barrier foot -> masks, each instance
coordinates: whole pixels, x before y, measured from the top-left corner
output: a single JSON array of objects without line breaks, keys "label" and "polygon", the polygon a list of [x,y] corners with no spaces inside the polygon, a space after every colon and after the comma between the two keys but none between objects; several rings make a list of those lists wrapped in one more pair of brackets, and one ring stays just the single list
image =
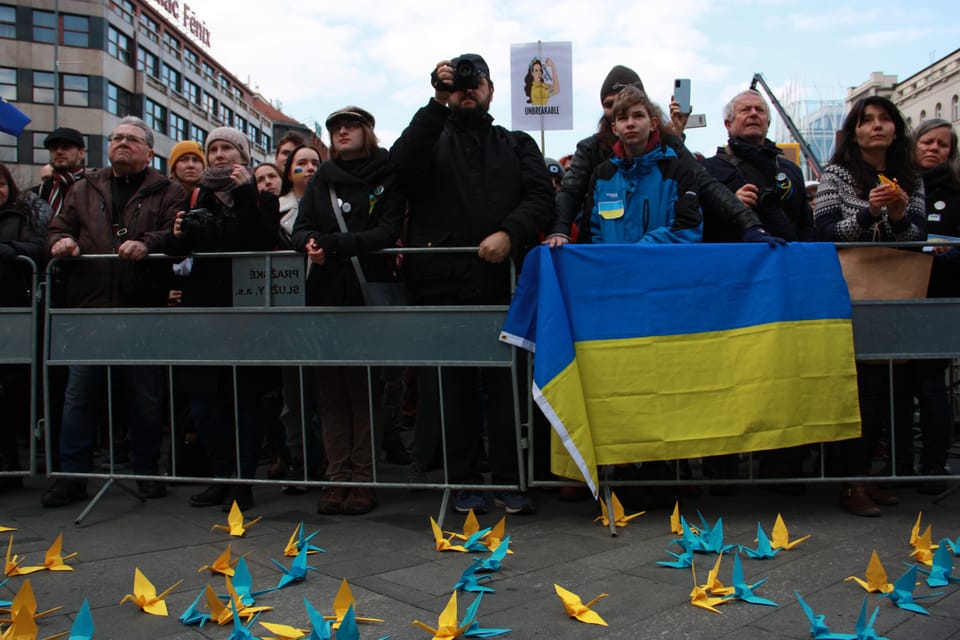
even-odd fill
[{"label": "barrier foot", "polygon": [[107,480],[74,521],[78,527],[85,518],[94,508],[109,489],[109,488],[115,484],[120,488],[141,502],[146,502],[145,498],[132,488],[122,483],[117,482],[114,478],[108,478]]},{"label": "barrier foot", "polygon": [[950,487],[943,492],[936,496],[932,501],[933,504],[938,504],[942,501],[956,493],[958,491],[960,491],[960,484]]},{"label": "barrier foot", "polygon": [[451,492],[451,488],[444,489],[441,501],[440,511],[438,515],[437,522],[441,529],[443,528],[444,524],[444,518],[447,513]]}]

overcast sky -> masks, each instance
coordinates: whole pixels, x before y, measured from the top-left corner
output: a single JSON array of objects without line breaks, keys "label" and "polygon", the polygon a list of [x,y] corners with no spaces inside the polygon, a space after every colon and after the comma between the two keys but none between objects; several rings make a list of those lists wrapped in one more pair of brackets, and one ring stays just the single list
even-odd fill
[{"label": "overcast sky", "polygon": [[389,146],[432,93],[428,77],[436,61],[466,52],[481,53],[489,64],[496,89],[491,111],[498,123],[510,128],[510,44],[571,40],[574,64],[573,91],[574,130],[546,132],[546,154],[557,157],[573,151],[577,141],[593,132],[600,114],[599,87],[611,66],[622,63],[637,70],[652,98],[666,107],[674,78],[691,78],[693,111],[706,113],[708,128],[688,131],[688,147],[709,154],[727,138],[721,119],[722,105],[736,92],[747,87],[754,72],[760,72],[778,93],[791,81],[806,85],[809,100],[843,98],[847,87],[863,83],[873,70],[898,75],[901,80],[960,47],[960,13],[955,2],[937,0],[849,2],[758,0],[642,0],[634,3],[555,0],[551,2],[484,1],[464,2],[357,0],[333,2],[325,0],[191,0],[190,7],[211,30],[211,53],[233,73],[272,100],[281,102],[284,112],[310,125],[347,103],[361,106],[374,113],[382,145]]}]

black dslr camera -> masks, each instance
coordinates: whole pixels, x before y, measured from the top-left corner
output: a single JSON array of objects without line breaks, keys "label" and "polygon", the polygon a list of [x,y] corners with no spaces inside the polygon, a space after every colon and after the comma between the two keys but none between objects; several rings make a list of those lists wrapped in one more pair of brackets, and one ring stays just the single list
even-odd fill
[{"label": "black dslr camera", "polygon": [[451,64],[454,71],[454,79],[452,84],[440,82],[435,68],[431,74],[431,83],[436,89],[444,91],[454,91],[472,89],[479,87],[481,77],[486,77],[486,74],[475,61],[464,56],[453,59]]},{"label": "black dslr camera", "polygon": [[219,238],[220,232],[221,220],[206,208],[195,208],[186,212],[181,219],[180,228],[184,238],[192,242],[204,244],[212,244]]}]

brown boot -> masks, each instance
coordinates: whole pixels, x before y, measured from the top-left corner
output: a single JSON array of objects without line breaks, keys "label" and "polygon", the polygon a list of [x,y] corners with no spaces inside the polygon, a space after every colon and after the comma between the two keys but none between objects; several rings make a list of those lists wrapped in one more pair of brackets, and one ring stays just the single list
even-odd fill
[{"label": "brown boot", "polygon": [[841,494],[839,498],[839,504],[843,509],[852,514],[865,517],[879,517],[881,513],[880,509],[868,494],[867,485],[861,482],[845,483],[842,487]]},{"label": "brown boot", "polygon": [[900,504],[899,498],[894,494],[881,488],[877,483],[865,483],[867,494],[872,501],[878,505],[887,506],[892,506]]},{"label": "brown boot", "polygon": [[361,487],[355,487],[350,490],[343,504],[343,513],[346,515],[357,515],[367,513],[373,509],[376,505],[376,496],[373,489]]},{"label": "brown boot", "polygon": [[330,515],[334,515],[343,513],[344,507],[344,503],[347,493],[346,487],[327,487],[323,489],[323,493],[317,505],[317,512],[321,514]]}]

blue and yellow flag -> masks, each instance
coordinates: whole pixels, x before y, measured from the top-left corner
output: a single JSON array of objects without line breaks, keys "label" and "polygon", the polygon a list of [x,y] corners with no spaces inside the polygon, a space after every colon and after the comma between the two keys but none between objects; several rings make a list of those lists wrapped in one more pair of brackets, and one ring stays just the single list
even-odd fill
[{"label": "blue and yellow flag", "polygon": [[528,255],[500,340],[535,352],[533,396],[557,433],[551,461],[554,474],[585,480],[597,492],[597,465],[686,458],[779,448],[860,436],[860,425],[850,301],[835,250],[832,244],[796,243],[774,249],[762,244],[566,246],[553,250],[540,246]]}]

